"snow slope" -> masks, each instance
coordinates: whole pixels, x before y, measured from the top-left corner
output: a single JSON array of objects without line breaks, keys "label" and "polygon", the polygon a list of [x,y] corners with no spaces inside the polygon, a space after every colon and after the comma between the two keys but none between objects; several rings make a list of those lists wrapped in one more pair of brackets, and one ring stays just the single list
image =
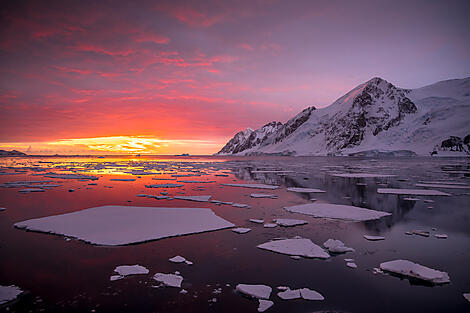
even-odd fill
[{"label": "snow slope", "polygon": [[399,88],[381,78],[376,77],[358,86],[326,108],[318,109],[311,107],[304,110],[285,124],[272,122],[255,131],[249,130],[236,134],[218,154],[236,154],[240,155],[267,154],[298,155],[347,155],[365,151],[404,151],[400,154],[410,154],[429,155],[434,151],[438,154],[468,154],[470,147],[470,78],[443,81],[417,89],[405,89]]}]

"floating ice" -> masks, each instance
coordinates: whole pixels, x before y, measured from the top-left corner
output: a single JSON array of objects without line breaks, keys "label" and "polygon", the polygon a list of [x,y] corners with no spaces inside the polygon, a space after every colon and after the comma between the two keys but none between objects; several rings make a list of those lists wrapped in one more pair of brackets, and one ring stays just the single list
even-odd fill
[{"label": "floating ice", "polygon": [[239,187],[251,188],[260,189],[268,189],[273,190],[278,188],[280,187],[275,185],[257,184],[233,184],[227,183],[229,184],[220,184],[224,186]]},{"label": "floating ice", "polygon": [[239,227],[241,228],[233,228],[232,231],[240,234],[243,234],[248,232],[252,230],[249,228],[243,228]]},{"label": "floating ice", "polygon": [[255,198],[277,198],[277,196],[272,194],[257,194],[254,193],[250,194],[250,197]]},{"label": "floating ice", "polygon": [[268,228],[272,228],[277,227],[277,224],[273,223],[266,223],[268,224],[264,224],[263,227]]},{"label": "floating ice", "polygon": [[363,236],[364,238],[371,241],[376,241],[383,240],[386,238],[382,236],[365,235],[363,235]]},{"label": "floating ice", "polygon": [[269,299],[272,289],[271,287],[264,285],[241,284],[240,284],[239,283],[236,287],[237,291],[250,296],[254,298],[261,299]]},{"label": "floating ice", "polygon": [[89,243],[101,245],[123,245],[188,234],[217,230],[231,227],[235,225],[217,216],[208,208],[172,208],[150,207],[116,206],[102,206],[64,214],[28,220],[16,223],[14,227],[37,231],[64,235],[82,240]]},{"label": "floating ice", "polygon": [[246,204],[234,203],[232,205],[233,207],[242,208],[247,208],[250,206]]},{"label": "floating ice", "polygon": [[253,170],[255,171],[251,171],[251,173],[260,173],[264,174],[269,173],[283,174],[290,173],[294,173],[294,171],[290,170]]},{"label": "floating ice", "polygon": [[470,293],[464,293],[463,296],[466,300],[470,302]]},{"label": "floating ice", "polygon": [[175,196],[174,199],[185,200],[191,201],[204,202],[208,202],[211,197],[210,195],[202,195],[200,196]]},{"label": "floating ice", "polygon": [[192,180],[178,180],[178,182],[187,183],[213,183],[216,181],[208,181]]},{"label": "floating ice", "polygon": [[18,287],[13,285],[7,286],[1,286],[0,284],[0,305],[1,305],[16,299],[23,291]]},{"label": "floating ice", "polygon": [[118,275],[114,275],[110,276],[110,281],[114,281],[119,280],[124,278],[124,276]]},{"label": "floating ice", "polygon": [[321,294],[314,290],[312,290],[308,288],[304,288],[292,290],[288,287],[286,290],[277,294],[280,298],[286,300],[297,299],[302,298],[306,300],[324,300],[324,298]]},{"label": "floating ice", "polygon": [[69,179],[90,180],[98,180],[98,177],[94,176],[83,175],[75,174],[59,174],[51,173],[53,174],[43,175],[46,177],[50,178]]},{"label": "floating ice", "polygon": [[178,255],[178,256],[173,257],[169,259],[170,262],[177,263],[182,263],[186,261],[187,260],[183,257]]},{"label": "floating ice", "polygon": [[288,227],[296,226],[301,225],[307,224],[308,222],[304,220],[292,219],[274,219],[275,223],[281,226]]},{"label": "floating ice", "polygon": [[390,177],[394,177],[397,175],[383,174],[365,173],[341,173],[339,174],[333,174],[331,175],[335,177],[352,178],[371,178]]},{"label": "floating ice", "polygon": [[403,200],[410,201],[418,201],[422,199],[418,198],[406,197],[407,198],[403,198]]},{"label": "floating ice", "polygon": [[156,273],[153,277],[153,279],[157,281],[162,283],[167,286],[181,288],[181,284],[183,280],[183,277],[179,275],[173,274]]},{"label": "floating ice", "polygon": [[450,194],[435,190],[405,189],[383,188],[379,188],[378,190],[377,188],[377,193],[383,194],[387,194],[408,195],[414,195],[433,196],[450,196]]},{"label": "floating ice", "polygon": [[436,234],[434,235],[436,238],[443,239],[447,239],[448,237],[448,235],[446,234]]},{"label": "floating ice", "polygon": [[428,184],[418,183],[414,186],[421,187],[437,188],[450,189],[470,189],[470,186],[461,185],[449,184]]},{"label": "floating ice", "polygon": [[291,239],[278,240],[267,242],[257,246],[258,248],[284,254],[295,256],[301,256],[311,258],[320,258],[325,259],[331,256],[326,252],[319,246],[313,243],[310,239],[300,238],[295,238]]},{"label": "floating ice", "polygon": [[450,279],[448,273],[429,268],[416,263],[414,263],[408,260],[396,260],[392,261],[386,262],[380,264],[380,269],[386,271],[427,281],[436,284],[450,283]]},{"label": "floating ice", "polygon": [[46,189],[36,188],[24,188],[26,189],[22,189],[17,192],[19,192],[23,193],[38,192],[44,192],[45,190]]},{"label": "floating ice", "polygon": [[272,305],[273,307],[274,302],[267,300],[259,299],[258,302],[259,300],[258,312],[263,312],[270,308]]},{"label": "floating ice", "polygon": [[287,191],[302,193],[325,193],[325,191],[318,189],[308,188],[294,187],[290,187],[286,189],[289,190]]},{"label": "floating ice", "polygon": [[346,266],[351,268],[356,269],[357,267],[356,263],[352,262],[348,262],[347,261]]},{"label": "floating ice", "polygon": [[420,230],[413,230],[413,232],[411,233],[425,237],[429,237],[430,233],[428,231]]},{"label": "floating ice", "polygon": [[130,179],[110,179],[110,181],[118,181],[129,182],[137,180],[132,178],[133,179],[128,178]]},{"label": "floating ice", "polygon": [[313,217],[340,219],[356,221],[364,221],[378,219],[382,217],[391,215],[390,213],[372,210],[367,209],[353,206],[323,203],[310,203],[288,207],[284,207],[284,209],[290,212],[295,213],[300,213],[315,216]]},{"label": "floating ice", "polygon": [[352,252],[356,251],[353,248],[347,247],[345,245],[342,241],[333,239],[328,239],[327,241],[323,243],[323,246],[328,249],[329,252],[334,253],[339,253]]},{"label": "floating ice", "polygon": [[297,299],[301,298],[301,294],[300,289],[293,290],[289,289],[286,290],[281,292],[280,292],[277,294],[281,299],[286,300]]},{"label": "floating ice", "polygon": [[114,271],[118,273],[119,275],[124,276],[142,274],[148,274],[149,272],[150,271],[146,268],[140,265],[122,265],[115,268]]},{"label": "floating ice", "polygon": [[145,185],[145,187],[150,188],[175,188],[185,186],[182,184],[177,184],[169,183],[167,184],[157,184]]},{"label": "floating ice", "polygon": [[6,209],[7,208],[1,207],[0,206],[0,211],[5,211]]},{"label": "floating ice", "polygon": [[262,219],[249,219],[249,221],[255,223],[259,224],[263,224],[264,222],[264,220]]}]

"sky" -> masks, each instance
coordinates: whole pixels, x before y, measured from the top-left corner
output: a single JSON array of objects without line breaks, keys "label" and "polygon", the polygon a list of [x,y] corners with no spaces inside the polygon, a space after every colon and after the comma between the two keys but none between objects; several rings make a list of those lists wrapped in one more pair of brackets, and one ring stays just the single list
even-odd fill
[{"label": "sky", "polygon": [[240,1],[26,1],[16,0],[2,3],[0,11],[0,149],[14,149],[33,154],[104,154],[127,153],[178,154],[211,154],[217,152],[235,133],[248,127],[255,129],[271,121],[285,122],[307,106],[325,107],[356,86],[378,75],[399,87],[416,88],[442,80],[470,76],[469,1],[334,1],[286,1],[264,0]]}]

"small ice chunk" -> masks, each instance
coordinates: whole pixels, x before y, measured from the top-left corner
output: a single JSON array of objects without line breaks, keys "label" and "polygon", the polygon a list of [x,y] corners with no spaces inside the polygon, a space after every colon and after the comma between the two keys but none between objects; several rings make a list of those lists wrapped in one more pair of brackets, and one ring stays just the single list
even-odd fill
[{"label": "small ice chunk", "polygon": [[435,190],[417,189],[404,189],[384,188],[377,188],[377,193],[382,194],[386,194],[407,195],[413,195],[432,196],[451,196],[450,194]]},{"label": "small ice chunk", "polygon": [[424,200],[423,201],[423,202],[428,203],[434,203],[435,201],[434,200],[426,199]]},{"label": "small ice chunk", "polygon": [[300,193],[325,193],[325,191],[323,190],[310,188],[294,187],[290,187],[286,189],[288,190],[288,191]]},{"label": "small ice chunk", "polygon": [[420,199],[421,198],[406,197],[404,198],[403,199],[403,200],[410,201],[419,201]]},{"label": "small ice chunk", "polygon": [[191,261],[185,260],[185,262],[184,260],[185,264],[189,265],[193,265],[194,263]]},{"label": "small ice chunk", "polygon": [[235,228],[231,230],[236,233],[243,234],[248,232],[252,230],[249,228],[245,228],[239,227],[241,228]]},{"label": "small ice chunk", "polygon": [[233,207],[242,208],[246,208],[250,206],[246,204],[234,203],[232,205]]},{"label": "small ice chunk", "polygon": [[268,189],[273,190],[278,188],[280,187],[275,185],[257,184],[234,184],[231,183],[227,184],[220,184],[224,186],[239,187],[249,188],[262,189]]},{"label": "small ice chunk", "polygon": [[271,287],[265,285],[243,284],[239,284],[235,287],[237,291],[255,298],[262,299],[269,299],[272,289]]},{"label": "small ice chunk", "polygon": [[137,179],[132,179],[128,178],[130,179],[110,179],[110,181],[116,181],[129,182],[134,181]]},{"label": "small ice chunk", "polygon": [[383,240],[386,238],[382,236],[365,235],[363,235],[363,236],[364,238],[371,241],[376,241]]},{"label": "small ice chunk", "polygon": [[0,284],[0,305],[2,305],[6,303],[16,299],[23,291],[18,287],[13,285],[7,286],[1,286]]},{"label": "small ice chunk", "polygon": [[419,230],[413,230],[413,234],[419,235],[425,237],[429,237],[430,235],[431,234],[427,231]]},{"label": "small ice chunk", "polygon": [[331,175],[335,177],[352,178],[374,178],[389,177],[393,177],[397,175],[384,174],[366,173],[341,173],[339,174],[333,174]]},{"label": "small ice chunk", "polygon": [[419,183],[414,185],[418,187],[434,188],[453,189],[470,189],[470,186],[461,185],[449,184],[425,184]]},{"label": "small ice chunk", "polygon": [[354,259],[349,258],[345,258],[344,261],[349,262],[354,262]]},{"label": "small ice chunk", "polygon": [[123,265],[115,268],[114,271],[118,273],[119,275],[124,276],[142,274],[148,274],[149,272],[150,271],[146,268],[140,265]]},{"label": "small ice chunk", "polygon": [[285,300],[297,299],[301,298],[301,293],[300,289],[293,290],[289,289],[286,290],[281,292],[280,292],[276,295],[282,299]]},{"label": "small ice chunk", "polygon": [[157,281],[162,283],[167,286],[181,288],[182,280],[183,282],[183,277],[179,275],[173,274],[156,273],[153,277],[153,279]]},{"label": "small ice chunk", "polygon": [[282,291],[290,289],[289,287],[285,286],[278,286],[277,289]]},{"label": "small ice chunk", "polygon": [[110,277],[110,281],[114,281],[119,280],[124,278],[124,276],[120,275],[113,275]]},{"label": "small ice chunk", "polygon": [[19,190],[17,191],[23,193],[38,192],[44,192],[45,190],[46,189],[36,188],[26,188],[24,189]]},{"label": "small ice chunk", "polygon": [[277,224],[273,223],[266,223],[268,224],[264,224],[263,227],[268,228],[273,228],[277,226]]},{"label": "small ice chunk", "polygon": [[358,267],[357,266],[356,263],[352,262],[347,262],[346,265],[347,266],[354,269]]},{"label": "small ice chunk", "polygon": [[321,294],[314,290],[312,290],[308,288],[301,288],[300,291],[301,297],[306,300],[320,300],[318,301],[324,300],[324,298]]},{"label": "small ice chunk", "polygon": [[274,303],[273,301],[260,299],[257,301],[259,301],[258,312],[263,312],[270,308]]},{"label": "small ice chunk", "polygon": [[6,209],[7,208],[1,207],[0,206],[0,211],[5,211]]},{"label": "small ice chunk", "polygon": [[277,198],[277,196],[273,194],[265,194],[263,193],[259,194],[254,193],[250,194],[250,197],[255,198]]},{"label": "small ice chunk", "polygon": [[470,302],[470,293],[464,293],[463,296],[466,300]]},{"label": "small ice chunk", "polygon": [[263,224],[264,222],[264,220],[262,219],[249,219],[249,221],[255,223],[259,224]]},{"label": "small ice chunk", "polygon": [[379,268],[373,268],[372,271],[374,275],[379,274],[383,274],[384,272]]},{"label": "small ice chunk", "polygon": [[136,197],[147,197],[150,195],[146,194],[137,194]]},{"label": "small ice chunk", "polygon": [[191,201],[204,202],[208,202],[211,197],[210,195],[203,195],[199,196],[199,195],[197,196],[175,196],[174,199],[185,200]]},{"label": "small ice chunk", "polygon": [[169,261],[175,263],[181,263],[186,261],[187,260],[183,257],[178,255],[177,256],[170,258]]},{"label": "small ice chunk", "polygon": [[187,290],[183,289],[178,293],[182,294],[186,294],[189,292]]},{"label": "small ice chunk", "polygon": [[443,239],[447,239],[448,237],[448,235],[446,234],[436,234],[434,235],[436,238]]},{"label": "small ice chunk", "polygon": [[339,253],[352,252],[356,251],[353,248],[347,247],[345,245],[342,241],[333,239],[328,239],[327,241],[323,243],[323,246],[328,249],[329,252],[334,253]]},{"label": "small ice chunk", "polygon": [[284,207],[284,209],[290,212],[295,213],[299,213],[321,218],[329,218],[349,220],[356,221],[364,221],[378,219],[382,217],[391,215],[391,213],[384,212],[367,209],[354,206],[333,204],[323,203],[310,203],[288,207]]},{"label": "small ice chunk", "polygon": [[275,219],[276,224],[281,225],[279,226],[289,227],[301,225],[307,224],[308,222],[304,220],[292,219]]},{"label": "small ice chunk", "polygon": [[301,257],[296,255],[292,255],[294,256],[291,256],[289,257],[295,260],[297,260],[301,259]]},{"label": "small ice chunk", "polygon": [[386,262],[380,264],[380,268],[381,270],[390,272],[419,279],[427,281],[436,284],[450,283],[450,279],[447,272],[443,272],[430,268],[424,266],[407,260],[394,260]]},{"label": "small ice chunk", "polygon": [[175,188],[185,186],[182,184],[177,184],[169,183],[167,184],[157,184],[145,185],[145,187],[150,188]]},{"label": "small ice chunk", "polygon": [[275,252],[283,254],[306,257],[311,258],[320,258],[325,259],[331,256],[326,252],[319,246],[313,243],[310,239],[302,238],[296,238],[294,239],[288,239],[278,240],[267,242],[257,246],[258,248]]}]

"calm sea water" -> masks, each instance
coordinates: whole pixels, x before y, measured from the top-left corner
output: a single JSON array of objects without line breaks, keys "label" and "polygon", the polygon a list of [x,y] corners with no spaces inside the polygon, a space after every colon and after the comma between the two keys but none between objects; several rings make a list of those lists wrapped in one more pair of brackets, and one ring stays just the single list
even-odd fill
[{"label": "calm sea water", "polygon": [[[0,213],[0,285],[15,284],[27,292],[14,303],[0,309],[18,312],[257,312],[258,303],[235,292],[234,288],[239,283],[268,285],[274,288],[271,298],[275,304],[267,312],[469,312],[470,305],[461,294],[470,292],[470,189],[437,189],[453,195],[449,197],[418,197],[418,201],[405,200],[406,196],[377,194],[377,188],[414,188],[419,181],[449,181],[470,185],[470,163],[468,159],[406,158],[380,159],[323,157],[158,157],[143,156],[138,158],[122,157],[96,158],[0,158],[0,184],[15,181],[52,180],[62,185],[39,193],[20,193],[18,188],[0,188],[0,206],[8,209]],[[236,234],[229,229],[190,235],[119,247],[94,246],[77,240],[66,241],[64,237],[15,229],[12,224],[28,219],[70,212],[102,205],[120,205],[170,207],[208,207],[221,217],[239,226],[253,228],[248,234]],[[261,250],[255,246],[275,238],[305,237],[320,245],[330,238],[341,240],[356,252],[337,255],[326,260],[306,259],[294,260],[288,256]],[[311,202],[311,197],[320,202],[352,205],[393,213],[390,217],[370,222],[349,222],[319,218],[286,212],[282,207]],[[396,259],[406,259],[449,273],[451,284],[433,286],[391,275],[373,274],[371,269],[383,262]],[[252,208],[244,208],[180,200],[160,200],[136,197],[140,193],[158,195],[162,190],[172,195],[211,195],[213,199],[247,204]],[[276,296],[276,286],[314,289],[325,297],[325,301],[283,300]],[[151,288],[158,284],[151,279],[155,272],[169,273],[179,271],[184,278],[183,287],[189,293],[181,294],[178,288]],[[113,282],[109,280],[115,266],[139,264],[150,269],[149,275],[137,275]],[[308,220],[304,226],[268,228],[249,222],[249,218],[261,218],[268,222],[275,218],[292,218]],[[209,183],[185,183],[182,188],[150,189],[143,186],[176,179],[175,174],[199,175],[177,178],[185,180],[216,181]],[[41,175],[49,172],[94,175],[100,178],[96,181],[86,181],[46,178]],[[221,183],[253,183],[278,184],[280,189],[270,191],[222,186]],[[358,179],[334,177],[333,173],[349,172],[392,174],[396,177]],[[287,191],[285,187],[307,187],[323,189],[327,193],[301,194]],[[194,262],[192,266],[171,263],[167,260],[176,255],[181,255]],[[249,194],[263,192],[275,194],[278,199],[253,199]],[[364,234],[385,236],[386,240],[374,242],[363,239]],[[430,231],[430,237],[404,234],[416,229]],[[288,173],[252,173],[256,170],[292,170]],[[356,270],[347,267],[344,258],[353,258],[358,266]],[[114,178],[136,178],[133,182],[109,181]],[[437,239],[433,234],[447,233],[449,239]],[[219,294],[213,292],[217,288],[223,291]]]}]

